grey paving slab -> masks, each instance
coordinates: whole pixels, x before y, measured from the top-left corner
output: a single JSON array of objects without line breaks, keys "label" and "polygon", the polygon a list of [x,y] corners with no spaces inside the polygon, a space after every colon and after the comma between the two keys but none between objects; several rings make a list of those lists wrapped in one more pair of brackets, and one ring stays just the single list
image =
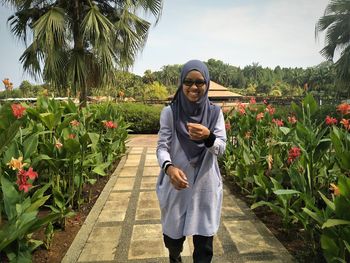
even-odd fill
[{"label": "grey paving slab", "polygon": [[[122,159],[90,213],[62,262],[67,263],[99,262],[103,263],[114,262],[168,262],[168,255],[167,250],[164,246],[160,218],[160,211],[155,190],[156,181],[160,171],[156,156],[156,135],[130,136],[127,154]],[[222,221],[218,233],[214,238],[214,255],[213,262],[222,263],[235,262],[239,263],[278,262],[295,262],[288,252],[263,224],[259,221],[245,204],[231,195],[225,186],[222,213]],[[182,255],[184,263],[191,263],[193,250],[192,237],[187,237]]]}]

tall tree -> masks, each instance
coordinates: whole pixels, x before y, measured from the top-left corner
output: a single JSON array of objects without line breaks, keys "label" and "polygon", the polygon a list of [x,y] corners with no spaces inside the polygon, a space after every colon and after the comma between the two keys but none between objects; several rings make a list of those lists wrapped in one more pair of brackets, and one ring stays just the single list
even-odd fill
[{"label": "tall tree", "polygon": [[[20,59],[25,70],[35,77],[41,77],[47,82],[59,88],[66,88],[70,85],[74,91],[80,91],[80,99],[85,105],[88,91],[92,87],[96,87],[111,84],[115,81],[115,68],[128,69],[133,63],[136,55],[145,45],[151,23],[139,16],[142,10],[146,14],[151,14],[156,18],[155,24],[160,17],[162,9],[162,0],[41,0],[0,0],[4,4],[9,3],[17,10],[8,20],[14,35],[24,40],[27,47]],[[28,32],[33,33],[28,38]]]},{"label": "tall tree", "polygon": [[[315,32],[317,37],[318,33],[326,30],[325,47],[321,50],[321,54],[328,60],[333,60],[335,55],[336,50],[340,52],[340,57],[335,64],[335,66],[339,79],[344,83],[348,85],[350,82],[350,13],[350,0],[332,0],[327,6],[325,10],[324,15],[318,21],[316,25]],[[350,91],[349,86],[348,88],[348,94]]]}]

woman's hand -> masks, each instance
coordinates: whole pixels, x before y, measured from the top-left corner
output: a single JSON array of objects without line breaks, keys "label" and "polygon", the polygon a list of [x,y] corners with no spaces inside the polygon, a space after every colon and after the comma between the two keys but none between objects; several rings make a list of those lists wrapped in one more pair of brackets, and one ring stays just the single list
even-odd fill
[{"label": "woman's hand", "polygon": [[166,172],[169,177],[172,184],[177,190],[181,190],[189,187],[189,185],[185,173],[181,170],[172,165],[167,168],[167,172]]},{"label": "woman's hand", "polygon": [[189,134],[191,140],[203,140],[208,138],[210,134],[210,130],[206,127],[200,124],[196,123],[187,123]]}]

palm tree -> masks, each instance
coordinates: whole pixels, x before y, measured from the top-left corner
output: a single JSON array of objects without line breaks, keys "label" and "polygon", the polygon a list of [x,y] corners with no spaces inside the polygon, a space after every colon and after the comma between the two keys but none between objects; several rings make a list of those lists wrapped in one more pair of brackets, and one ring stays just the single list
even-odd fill
[{"label": "palm tree", "polygon": [[327,6],[324,13],[324,16],[319,19],[316,25],[315,32],[316,38],[319,32],[326,30],[326,35],[325,40],[326,44],[324,48],[321,50],[321,54],[328,60],[333,60],[336,51],[340,51],[340,57],[335,64],[339,79],[344,83],[349,83],[350,81],[350,11],[350,0],[332,0]]},{"label": "palm tree", "polygon": [[[41,0],[1,0],[4,4],[9,3],[17,10],[8,20],[10,24],[12,33],[26,43],[27,48],[19,59],[23,64],[24,69],[34,77],[42,77],[43,80],[59,89],[64,89],[71,85],[72,89],[80,92],[80,100],[85,106],[87,97],[87,93],[90,88],[111,84],[115,81],[115,69],[128,69],[133,63],[137,53],[144,47],[151,23],[137,15],[142,11],[146,14],[151,14],[156,18],[155,23],[159,20],[162,9],[162,0]],[[28,31],[32,33],[29,39]]]}]

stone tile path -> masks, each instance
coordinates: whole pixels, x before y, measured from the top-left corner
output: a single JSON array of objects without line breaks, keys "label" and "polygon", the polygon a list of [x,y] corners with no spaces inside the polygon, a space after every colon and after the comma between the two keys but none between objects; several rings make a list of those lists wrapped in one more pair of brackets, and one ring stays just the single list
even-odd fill
[{"label": "stone tile path", "polygon": [[[160,169],[155,156],[157,135],[139,135],[132,137],[128,144],[128,153],[122,159],[90,213],[67,253],[62,261],[68,263],[77,262],[81,263],[94,262],[100,263],[117,262],[168,262],[168,256],[167,251],[163,244],[160,220],[160,212],[155,191],[155,185]],[[287,251],[271,233],[254,215],[246,205],[230,194],[228,190],[224,188],[224,196],[221,225],[217,234],[214,239],[214,257],[213,261],[218,263],[235,262],[251,263],[256,262],[281,262],[285,263],[295,262]],[[184,262],[192,262],[191,254],[193,250],[192,240],[189,236],[185,242],[184,250],[182,254]]]}]

